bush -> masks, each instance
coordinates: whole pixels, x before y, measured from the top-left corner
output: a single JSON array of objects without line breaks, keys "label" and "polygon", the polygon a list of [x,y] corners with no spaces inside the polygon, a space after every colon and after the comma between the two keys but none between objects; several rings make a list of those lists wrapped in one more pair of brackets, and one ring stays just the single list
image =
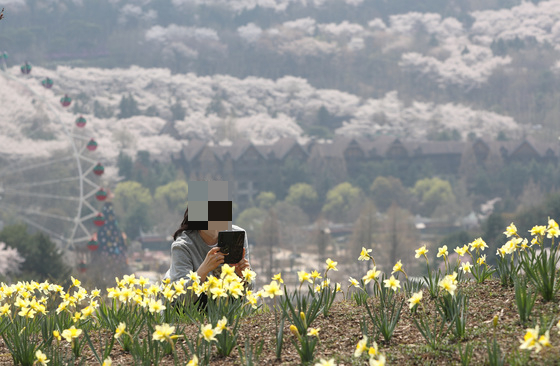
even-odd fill
[{"label": "bush", "polygon": [[39,233],[29,234],[26,224],[19,224],[5,227],[0,233],[0,242],[4,242],[9,246],[16,249],[25,260],[21,266],[21,274],[18,276],[25,280],[33,280],[42,281],[46,280],[64,282],[70,277],[71,269],[64,261],[62,252],[57,246],[45,233]]}]

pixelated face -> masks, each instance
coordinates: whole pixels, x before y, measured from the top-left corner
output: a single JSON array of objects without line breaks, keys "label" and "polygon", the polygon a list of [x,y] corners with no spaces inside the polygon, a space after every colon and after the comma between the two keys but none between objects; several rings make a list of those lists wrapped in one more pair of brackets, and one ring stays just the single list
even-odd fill
[{"label": "pixelated face", "polygon": [[227,181],[188,181],[188,194],[187,198],[189,210],[188,214],[189,218],[188,224],[190,229],[195,230],[210,230],[214,231],[217,238],[217,231],[232,230],[232,204],[229,186]]}]

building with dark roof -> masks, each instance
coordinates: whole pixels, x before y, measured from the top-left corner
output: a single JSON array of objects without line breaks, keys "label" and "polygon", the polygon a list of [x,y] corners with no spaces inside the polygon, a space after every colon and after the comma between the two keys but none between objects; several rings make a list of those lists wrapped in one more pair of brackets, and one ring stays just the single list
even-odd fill
[{"label": "building with dark roof", "polygon": [[492,141],[484,139],[478,139],[472,142],[454,141],[409,141],[389,136],[381,136],[375,139],[356,138],[341,136],[336,136],[333,140],[323,141],[313,139],[301,145],[295,138],[283,138],[270,145],[257,145],[245,140],[226,146],[198,141],[190,141],[173,159],[189,179],[219,179],[234,182],[233,199],[242,206],[252,200],[260,191],[272,189],[281,179],[281,167],[289,160],[305,163],[313,182],[319,177],[327,175],[332,178],[331,184],[336,184],[359,174],[365,163],[386,161],[404,168],[411,165],[429,164],[435,175],[457,175],[466,154],[472,154],[477,165],[484,166],[492,154],[501,158],[503,163],[535,161],[557,165],[560,152],[560,144],[538,142],[528,138],[518,141]]}]

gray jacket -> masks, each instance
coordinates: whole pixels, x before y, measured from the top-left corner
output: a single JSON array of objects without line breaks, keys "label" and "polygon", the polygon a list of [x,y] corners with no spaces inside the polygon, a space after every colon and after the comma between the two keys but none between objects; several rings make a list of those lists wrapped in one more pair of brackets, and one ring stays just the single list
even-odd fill
[{"label": "gray jacket", "polygon": [[[204,260],[207,254],[212,247],[206,244],[197,230],[191,231],[183,231],[179,237],[171,244],[171,261],[170,268],[166,273],[164,277],[165,279],[169,278],[173,282],[185,277],[192,271],[196,272]],[[245,253],[245,258],[249,260],[249,252],[247,235],[245,232],[245,239],[244,243]],[[218,277],[222,267],[219,267],[208,275],[213,274]],[[232,224],[232,230],[237,231],[245,231],[244,229]]]}]

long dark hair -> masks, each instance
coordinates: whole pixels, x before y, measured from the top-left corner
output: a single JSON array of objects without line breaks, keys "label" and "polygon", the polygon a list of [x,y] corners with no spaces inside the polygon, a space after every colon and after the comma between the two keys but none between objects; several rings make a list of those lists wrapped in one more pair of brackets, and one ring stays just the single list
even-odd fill
[{"label": "long dark hair", "polygon": [[179,228],[174,234],[173,237],[175,241],[179,235],[180,236],[182,232],[188,230],[188,205],[185,212],[183,220],[180,227]]}]

